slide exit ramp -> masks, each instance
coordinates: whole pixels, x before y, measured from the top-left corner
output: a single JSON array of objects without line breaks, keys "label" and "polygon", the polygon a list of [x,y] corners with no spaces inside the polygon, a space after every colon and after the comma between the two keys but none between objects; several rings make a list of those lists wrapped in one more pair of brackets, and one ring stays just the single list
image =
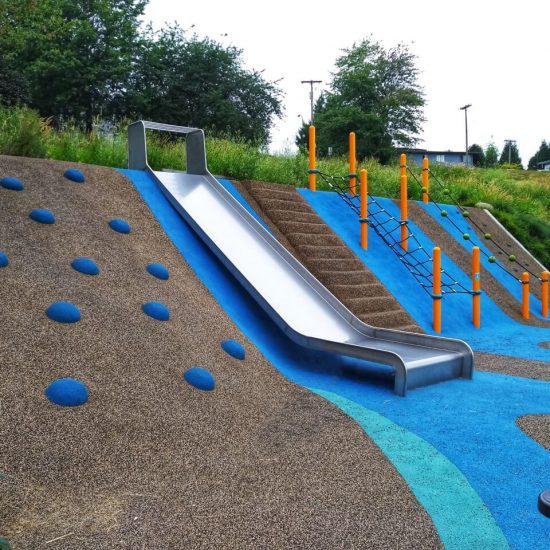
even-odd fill
[{"label": "slide exit ramp", "polygon": [[[471,379],[473,372],[473,352],[464,341],[459,340],[372,327],[359,320],[266,230],[207,170],[204,132],[200,129],[139,121],[130,125],[128,131],[129,153],[129,169],[146,170],[158,184],[172,205],[288,337],[295,342],[308,348],[332,352],[394,367],[395,371],[394,392],[404,397],[407,390],[459,377]],[[158,172],[151,169],[147,162],[146,129],[165,131],[185,135],[187,172]]]}]

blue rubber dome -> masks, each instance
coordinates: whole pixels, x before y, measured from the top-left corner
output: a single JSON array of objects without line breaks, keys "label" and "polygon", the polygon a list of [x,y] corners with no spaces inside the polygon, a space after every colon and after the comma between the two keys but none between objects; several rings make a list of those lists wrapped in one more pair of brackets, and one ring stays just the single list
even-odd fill
[{"label": "blue rubber dome", "polygon": [[50,211],[46,209],[33,209],[29,215],[32,220],[44,224],[54,224],[56,220],[54,214]]},{"label": "blue rubber dome", "polygon": [[146,268],[149,274],[159,279],[164,280],[169,280],[169,271],[163,264],[159,263],[149,263]]},{"label": "blue rubber dome", "polygon": [[76,258],[71,264],[72,268],[81,273],[88,275],[99,275],[100,270],[97,264],[92,260],[88,258]]},{"label": "blue rubber dome", "polygon": [[0,252],[0,269],[9,265],[9,260],[6,254],[2,252]]},{"label": "blue rubber dome", "polygon": [[64,177],[70,180],[78,183],[82,183],[85,181],[85,177],[83,173],[77,169],[73,168],[69,168],[71,169],[66,170],[64,174]]},{"label": "blue rubber dome", "polygon": [[58,405],[72,407],[83,405],[88,401],[89,393],[86,385],[77,379],[67,378],[62,378],[51,382],[44,392],[45,396],[52,402]]},{"label": "blue rubber dome", "polygon": [[188,383],[194,387],[204,391],[210,391],[214,390],[215,386],[215,380],[212,374],[208,370],[198,367],[192,367],[185,372],[183,376]]},{"label": "blue rubber dome", "polygon": [[153,318],[160,321],[168,321],[170,316],[169,310],[167,306],[158,302],[153,301],[142,304],[142,309],[144,313]]},{"label": "blue rubber dome", "polygon": [[75,323],[81,320],[81,314],[79,308],[70,302],[64,301],[59,301],[51,304],[46,311],[46,315],[52,320],[61,323]]},{"label": "blue rubber dome", "polygon": [[221,342],[221,346],[224,351],[233,357],[240,360],[244,360],[245,356],[245,348],[239,342],[232,340],[225,340]]},{"label": "blue rubber dome", "polygon": [[129,224],[129,223],[122,219],[113,219],[108,222],[110,228],[115,231],[120,233],[127,234],[131,232],[131,228]]},{"label": "blue rubber dome", "polygon": [[0,180],[0,186],[1,186],[6,189],[17,191],[21,191],[25,188],[23,184],[19,179],[11,177],[5,177],[1,179]]}]

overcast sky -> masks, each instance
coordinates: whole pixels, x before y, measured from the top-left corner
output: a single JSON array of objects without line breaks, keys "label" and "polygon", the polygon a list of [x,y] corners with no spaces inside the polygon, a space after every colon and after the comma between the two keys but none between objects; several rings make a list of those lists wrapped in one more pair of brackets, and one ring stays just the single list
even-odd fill
[{"label": "overcast sky", "polygon": [[224,44],[241,47],[246,67],[264,70],[264,76],[271,81],[283,78],[279,84],[284,92],[284,118],[277,123],[272,135],[272,150],[276,152],[292,145],[302,117],[309,121],[309,89],[301,80],[323,80],[322,88],[328,83],[336,59],[342,50],[370,35],[388,48],[404,41],[417,57],[420,79],[426,95],[425,123],[419,147],[441,150],[465,150],[464,112],[458,108],[471,102],[472,106],[468,111],[469,144],[478,143],[484,147],[493,139],[500,151],[505,139],[515,139],[524,164],[534,155],[542,139],[550,140],[550,65],[548,61],[550,38],[550,0],[465,0],[454,2],[388,0],[375,2],[342,0],[338,1],[284,0],[269,2],[236,0],[228,1],[198,1],[150,0],[145,16],[158,28],[167,22],[176,21],[184,28],[193,27],[199,36],[207,36]]}]

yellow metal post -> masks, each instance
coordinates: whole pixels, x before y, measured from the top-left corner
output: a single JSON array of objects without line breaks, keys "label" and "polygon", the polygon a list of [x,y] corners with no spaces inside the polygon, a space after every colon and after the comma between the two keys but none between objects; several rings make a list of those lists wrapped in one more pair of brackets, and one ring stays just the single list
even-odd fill
[{"label": "yellow metal post", "polygon": [[441,297],[442,299],[441,290],[441,252],[439,247],[434,247],[433,252],[433,324],[433,328],[436,333],[441,333]]},{"label": "yellow metal post", "polygon": [[549,271],[543,271],[541,275],[541,294],[542,316],[547,318],[549,314]]},{"label": "yellow metal post", "polygon": [[316,170],[315,166],[316,162],[316,145],[315,126],[311,125],[309,127],[309,189],[312,191],[316,191]]},{"label": "yellow metal post", "polygon": [[356,136],[354,132],[350,132],[349,135],[349,189],[352,196],[356,196]]},{"label": "yellow metal post", "polygon": [[473,298],[472,320],[473,324],[476,328],[480,328],[480,290],[481,286],[480,281],[480,248],[476,246],[472,250],[472,276]]},{"label": "yellow metal post", "polygon": [[525,320],[530,318],[529,297],[530,293],[529,292],[529,273],[524,271],[521,277],[522,289],[522,316]]},{"label": "yellow metal post", "polygon": [[368,195],[368,187],[367,170],[363,169],[360,172],[360,235],[361,247],[365,250],[367,250],[368,244]]},{"label": "yellow metal post", "polygon": [[422,180],[422,191],[423,189],[422,197],[423,203],[428,204],[429,200],[429,161],[427,157],[423,157]]},{"label": "yellow metal post", "polygon": [[401,246],[404,251],[408,251],[408,233],[407,226],[408,214],[407,191],[406,155],[401,153],[400,160],[400,201],[401,219],[400,236]]}]

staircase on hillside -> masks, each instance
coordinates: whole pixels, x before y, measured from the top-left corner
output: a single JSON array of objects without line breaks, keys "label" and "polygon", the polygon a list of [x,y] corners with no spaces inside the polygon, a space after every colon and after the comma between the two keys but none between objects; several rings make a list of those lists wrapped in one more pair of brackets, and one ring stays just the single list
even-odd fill
[{"label": "staircase on hillside", "polygon": [[364,322],[372,326],[414,332],[423,332],[420,328],[383,285],[327,225],[321,219],[293,187],[253,181],[245,181],[241,184],[260,207],[266,222],[274,227],[286,238],[298,260],[316,277],[351,311]]}]

